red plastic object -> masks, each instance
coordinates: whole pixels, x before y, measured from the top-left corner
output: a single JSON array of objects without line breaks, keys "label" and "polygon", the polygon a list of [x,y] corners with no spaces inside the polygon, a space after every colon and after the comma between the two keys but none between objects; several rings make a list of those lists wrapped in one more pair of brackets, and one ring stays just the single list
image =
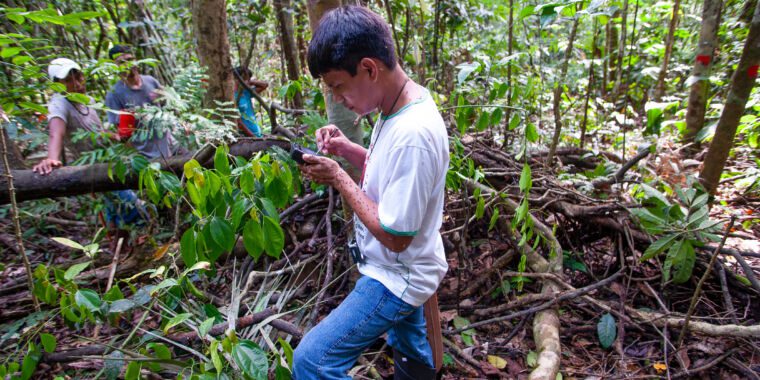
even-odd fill
[{"label": "red plastic object", "polygon": [[118,135],[122,138],[127,138],[131,137],[133,133],[135,128],[136,120],[133,114],[129,113],[121,113],[119,116]]}]

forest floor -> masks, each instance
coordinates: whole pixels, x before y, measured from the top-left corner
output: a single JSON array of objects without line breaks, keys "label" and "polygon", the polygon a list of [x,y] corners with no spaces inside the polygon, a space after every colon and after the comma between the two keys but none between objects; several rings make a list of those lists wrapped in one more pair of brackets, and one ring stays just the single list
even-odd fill
[{"label": "forest floor", "polygon": [[[681,284],[663,281],[661,263],[657,260],[639,260],[651,241],[627,212],[637,204],[625,190],[647,170],[672,185],[686,185],[686,173],[696,175],[698,168],[682,160],[673,151],[659,150],[638,163],[638,169],[627,173],[627,184],[603,184],[591,192],[578,189],[594,185],[573,175],[598,166],[602,156],[567,148],[558,155],[566,175],[559,177],[541,162],[541,153],[532,154],[533,186],[530,205],[533,216],[549,227],[563,248],[563,272],[514,274],[520,267],[521,251],[513,234],[505,229],[512,215],[500,213],[506,224],[491,223],[494,208],[487,202],[482,218],[475,218],[477,200],[472,191],[452,193],[447,201],[442,232],[450,269],[438,292],[445,340],[443,379],[478,378],[525,379],[538,362],[532,321],[537,311],[558,308],[560,324],[561,372],[564,379],[657,378],[743,379],[760,377],[760,338],[727,328],[710,334],[688,330],[679,344],[680,325],[663,326],[666,317],[681,318],[686,315],[698,284],[715,249],[699,249],[692,278]],[[294,293],[289,305],[280,305],[284,311],[302,305],[312,305],[280,318],[303,329],[321,319],[344,298],[358,275],[341,249],[327,256],[328,246],[343,247],[348,226],[339,217],[324,217],[328,211],[340,209],[338,197],[314,197],[282,221],[288,237],[287,257],[278,261],[266,259],[254,265],[241,248],[220,259],[216,277],[200,279],[197,285],[221,311],[228,305],[235,284],[257,271],[283,270],[275,278],[257,277],[243,304],[253,307],[261,299],[253,296],[270,287]],[[731,180],[723,182],[709,216],[716,220],[728,220],[730,215],[739,217],[698,297],[691,322],[745,328],[760,323],[760,292],[749,283],[746,267],[760,275],[760,198],[740,192]],[[119,344],[144,315],[138,310],[103,325],[66,326],[55,311],[30,319],[31,299],[27,290],[23,265],[14,247],[10,217],[2,219],[0,289],[0,356],[15,355],[29,330],[41,328],[57,337],[56,353],[99,344]],[[95,217],[76,215],[78,205],[87,198],[66,201],[69,210],[22,218],[25,241],[33,267],[39,264],[66,268],[84,258],[50,239],[63,236],[76,241],[89,241],[98,227]],[[464,149],[482,170],[490,187],[519,203],[520,163],[479,139],[464,139]],[[146,228],[133,231],[133,248],[117,262],[116,282],[171,259],[164,246],[171,234],[157,234],[158,229]],[[58,375],[93,374],[105,365],[102,357],[78,353],[56,360],[43,360],[36,373],[42,379]],[[382,339],[366,353],[352,373],[358,377],[392,378],[392,354]],[[105,244],[95,266],[100,271],[85,271],[81,277],[86,286],[104,292],[113,255]],[[542,282],[554,281],[566,288],[561,295],[541,296]],[[142,322],[144,330],[160,330],[158,307]],[[600,341],[601,327],[614,334],[613,344],[604,349]],[[660,320],[641,321],[636,311],[656,312]],[[741,172],[754,162],[729,161],[732,171]],[[120,268],[132,256],[146,265]],[[450,332],[478,321],[483,325],[456,333]],[[131,284],[158,282],[144,275]],[[315,294],[321,294],[318,308],[313,307]],[[547,258],[547,249],[536,248]]]}]

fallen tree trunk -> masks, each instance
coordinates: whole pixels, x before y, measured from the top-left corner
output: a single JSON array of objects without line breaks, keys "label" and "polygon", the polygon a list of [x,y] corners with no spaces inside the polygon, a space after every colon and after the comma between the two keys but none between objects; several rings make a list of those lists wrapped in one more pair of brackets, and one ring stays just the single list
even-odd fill
[{"label": "fallen tree trunk", "polygon": [[[139,174],[129,170],[123,183],[118,180],[112,180],[108,175],[109,164],[104,163],[84,166],[72,166],[59,168],[44,176],[35,173],[31,170],[11,170],[16,190],[16,200],[21,201],[53,197],[70,196],[91,193],[130,189],[137,189]],[[291,144],[287,139],[270,138],[256,139],[252,138],[242,139],[230,146],[230,154],[234,156],[249,157],[260,151],[276,146],[288,150]],[[184,164],[194,156],[190,154],[163,160],[157,160],[161,165],[162,170],[173,172],[180,177]],[[10,196],[5,185],[6,179],[0,179],[0,204],[6,204],[10,202]],[[211,167],[213,163],[213,149],[210,154],[199,155],[199,162],[205,167]]]}]

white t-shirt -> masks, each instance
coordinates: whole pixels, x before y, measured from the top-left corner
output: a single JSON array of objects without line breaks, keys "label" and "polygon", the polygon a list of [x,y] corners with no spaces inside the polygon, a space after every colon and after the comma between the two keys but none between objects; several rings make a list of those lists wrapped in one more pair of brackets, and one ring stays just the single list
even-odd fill
[{"label": "white t-shirt", "polygon": [[448,137],[444,122],[430,95],[426,90],[422,96],[388,117],[379,118],[373,131],[361,185],[367,196],[378,204],[380,224],[385,231],[395,235],[414,237],[408,248],[400,253],[395,253],[381,244],[358,218],[354,217],[357,243],[366,261],[358,266],[360,272],[380,282],[395,295],[412,306],[420,306],[435,292],[448,267],[439,230],[442,222],[446,175],[449,163]]}]

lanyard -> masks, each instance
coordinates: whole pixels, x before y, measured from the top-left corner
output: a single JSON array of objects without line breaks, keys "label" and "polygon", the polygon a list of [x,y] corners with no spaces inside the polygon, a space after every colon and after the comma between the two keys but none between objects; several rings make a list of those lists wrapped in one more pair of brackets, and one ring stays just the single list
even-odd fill
[{"label": "lanyard", "polygon": [[[387,120],[382,118],[382,110],[380,116],[380,120],[375,137],[370,144],[367,155],[364,162],[360,183],[360,186],[363,187],[364,183],[364,178],[366,171],[367,165],[374,150],[374,147],[379,139],[383,128]],[[392,111],[406,86],[409,81],[408,77],[399,91],[389,111]]]}]

